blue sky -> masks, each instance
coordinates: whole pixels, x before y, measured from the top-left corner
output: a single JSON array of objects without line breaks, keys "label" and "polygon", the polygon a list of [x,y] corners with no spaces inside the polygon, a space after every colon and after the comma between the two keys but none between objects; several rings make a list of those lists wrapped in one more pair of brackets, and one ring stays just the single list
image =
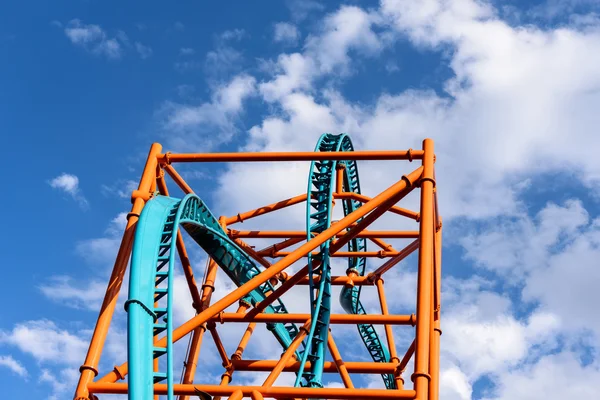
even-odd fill
[{"label": "blue sky", "polygon": [[[150,144],[157,141],[171,151],[312,150],[321,132],[349,132],[357,149],[418,148],[424,137],[436,139],[437,177],[445,231],[441,393],[444,399],[554,399],[576,396],[591,398],[600,391],[598,294],[600,245],[598,127],[600,123],[600,4],[593,0],[506,2],[465,0],[316,2],[291,0],[260,5],[249,2],[183,3],[88,1],[4,5],[0,18],[0,115],[5,165],[4,227],[5,283],[0,298],[5,306],[0,323],[0,381],[7,398],[20,398],[24,392],[38,398],[70,399],[99,307],[129,205],[129,195],[139,176]],[[218,214],[230,215],[300,193],[306,188],[307,164],[208,165],[180,168],[190,183]],[[388,293],[398,293],[391,302],[392,309],[401,313],[414,307],[415,260],[408,260],[385,280]],[[393,183],[409,166],[361,163],[362,191],[371,195]],[[105,372],[123,359],[125,314],[120,304],[102,363]],[[263,226],[303,226],[303,209],[295,207],[282,217],[265,218]],[[265,332],[257,334],[248,358],[265,352],[278,358],[274,339]],[[199,381],[218,379],[216,351],[207,347]],[[177,319],[181,322],[191,315],[182,276],[178,276]],[[338,340],[342,356],[356,336],[354,331],[341,329]],[[232,353],[241,334],[231,328],[221,332]],[[197,277],[202,277],[205,259],[201,252],[191,249]],[[289,303],[301,310],[305,294],[299,289],[289,294]],[[409,227],[411,223],[390,217],[381,227]],[[381,387],[381,381],[353,377],[362,386]],[[408,346],[407,332],[396,330],[400,350]],[[374,293],[366,294],[365,305],[377,313]],[[223,277],[216,298],[232,288]],[[416,209],[419,199],[411,196],[406,203]],[[262,381],[245,375],[239,382]]]}]

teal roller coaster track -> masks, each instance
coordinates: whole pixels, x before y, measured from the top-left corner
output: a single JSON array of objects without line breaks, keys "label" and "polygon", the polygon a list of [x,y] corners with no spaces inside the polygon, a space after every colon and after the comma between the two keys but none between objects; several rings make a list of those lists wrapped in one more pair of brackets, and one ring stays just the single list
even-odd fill
[{"label": "teal roller coaster track", "polygon": [[[175,260],[177,231],[181,226],[190,236],[219,266],[237,286],[241,286],[262,271],[236,243],[230,239],[216,218],[198,196],[191,194],[181,199],[158,195],[149,200],[143,210],[138,221],[134,240],[130,274],[129,297],[125,304],[128,320],[129,400],[148,400],[154,395],[152,384],[166,380],[169,400],[173,400],[173,352],[172,348],[173,274]],[[331,268],[329,256],[330,240],[322,244],[317,255],[309,257],[309,286],[311,313],[311,323],[308,335],[296,355],[302,361],[294,386],[321,387],[331,308]],[[354,160],[342,161],[324,160],[312,162],[308,185],[307,216],[307,240],[330,227],[332,196],[336,169],[343,165],[345,173],[343,181],[344,191],[361,193],[357,166]],[[377,362],[389,362],[389,353],[371,324],[358,324],[358,331],[373,360]],[[353,151],[352,142],[347,135],[323,134],[318,142],[315,151]],[[360,300],[361,286],[348,288],[344,287],[340,294],[340,302],[345,311],[352,314],[366,314]],[[273,323],[267,326],[283,348],[287,349],[300,330],[294,323]],[[249,293],[246,299],[253,305],[264,300],[275,289],[268,281]],[[365,275],[366,258],[348,258],[349,267],[358,275]],[[264,313],[288,313],[285,305],[278,299],[264,309]],[[366,251],[366,239],[355,238],[348,243],[349,251]],[[357,200],[345,199],[343,203],[344,214],[349,214],[361,205]],[[153,359],[166,356],[166,370],[157,372],[153,367]],[[167,346],[163,348],[154,346],[154,337],[166,331]],[[382,374],[385,385],[389,390],[396,387],[392,374]],[[303,368],[308,360],[308,369]]]}]

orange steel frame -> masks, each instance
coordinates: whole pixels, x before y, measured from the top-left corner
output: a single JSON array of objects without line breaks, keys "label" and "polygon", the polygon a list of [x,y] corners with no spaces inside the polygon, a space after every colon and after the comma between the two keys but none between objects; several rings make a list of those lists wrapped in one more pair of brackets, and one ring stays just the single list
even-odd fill
[{"label": "orange steel frame", "polygon": [[[343,192],[339,172],[334,199],[352,198],[365,203],[359,209],[292,251],[283,251],[288,247],[304,242],[306,233],[295,231],[237,231],[228,226],[306,201],[304,194],[230,217],[221,217],[220,222],[232,238],[254,259],[267,269],[217,302],[211,302],[218,265],[210,260],[201,287],[196,282],[181,234],[177,235],[177,247],[196,313],[195,317],[173,330],[174,342],[190,334],[190,341],[181,384],[174,384],[174,392],[181,400],[190,398],[197,389],[207,392],[216,398],[240,399],[244,397],[255,399],[269,398],[292,399],[318,398],[333,399],[438,399],[441,281],[442,222],[438,212],[434,165],[434,145],[432,139],[424,139],[422,150],[392,151],[243,153],[181,154],[162,153],[161,144],[152,144],[137,191],[132,193],[132,207],[127,217],[127,223],[84,364],[80,368],[80,377],[74,398],[78,400],[94,399],[98,393],[127,393],[127,384],[121,382],[127,374],[127,362],[118,366],[99,378],[98,366],[129,260],[136,223],[145,204],[156,192],[168,195],[165,173],[186,193],[193,193],[192,189],[174,169],[173,164],[183,162],[265,162],[336,159],[421,161],[421,166],[373,198],[358,194]],[[294,358],[294,350],[306,334],[310,314],[264,314],[262,309],[295,285],[308,285],[308,266],[290,276],[284,270],[316,249],[328,239],[332,239],[331,252],[333,256],[387,258],[383,265],[366,276],[358,276],[350,269],[347,276],[332,276],[332,285],[369,285],[377,287],[382,314],[354,315],[331,314],[331,325],[364,323],[384,325],[391,360],[385,363],[350,361],[342,358],[330,330],[328,346],[334,362],[325,362],[324,372],[340,374],[344,388],[277,387],[272,385],[282,371],[298,371],[300,362]],[[383,275],[416,250],[418,255],[416,314],[396,315],[389,310],[385,296]],[[298,336],[278,360],[244,360],[243,355],[257,323],[295,322],[303,325]],[[207,329],[215,342],[224,370],[220,384],[193,383],[203,338]],[[388,211],[415,220],[419,229],[412,231],[369,231],[367,226]],[[394,373],[398,389],[392,390],[355,388],[349,373],[373,374]],[[217,323],[237,323],[247,324],[236,350],[229,358],[218,334]],[[271,373],[262,386],[230,386],[235,371],[266,371]],[[283,283],[255,308],[240,299],[268,280]],[[397,351],[391,325],[415,326],[415,339],[403,355]],[[367,237],[382,250],[360,253],[339,251],[355,236]],[[420,189],[420,210],[416,212],[399,207],[396,203],[414,189]],[[255,250],[243,240],[258,237],[283,239],[263,250]],[[385,242],[386,237],[415,239],[400,252]],[[414,358],[414,370],[411,375],[412,387],[406,387],[403,375],[410,358]],[[155,394],[166,394],[166,384],[155,384]],[[224,309],[237,302],[239,307],[236,313],[225,313]],[[160,339],[156,345],[163,346],[165,339]],[[265,257],[277,259],[272,264]]]}]

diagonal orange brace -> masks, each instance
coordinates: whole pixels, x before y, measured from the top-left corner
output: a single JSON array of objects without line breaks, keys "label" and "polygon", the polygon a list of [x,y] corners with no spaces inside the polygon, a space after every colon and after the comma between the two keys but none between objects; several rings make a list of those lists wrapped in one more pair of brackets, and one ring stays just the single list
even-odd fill
[{"label": "diagonal orange brace", "polygon": [[[365,204],[298,248],[288,256],[275,263],[269,268],[254,277],[173,331],[172,337],[174,342],[186,335],[196,327],[201,325],[270,279],[276,276],[311,251],[315,249],[340,232],[348,228],[358,220],[362,218],[361,222],[353,227],[344,238],[348,238],[348,242],[359,231],[370,224],[377,216],[382,214],[409,192],[413,185],[421,176],[424,167],[420,167],[397,182]],[[122,374],[128,373],[125,363],[118,367]],[[117,377],[107,376],[101,380],[115,382]],[[156,345],[161,346],[166,346],[166,338],[162,338]],[[331,248],[338,246],[338,242],[345,240],[340,238]],[[342,247],[345,243],[340,245],[335,251]]]}]

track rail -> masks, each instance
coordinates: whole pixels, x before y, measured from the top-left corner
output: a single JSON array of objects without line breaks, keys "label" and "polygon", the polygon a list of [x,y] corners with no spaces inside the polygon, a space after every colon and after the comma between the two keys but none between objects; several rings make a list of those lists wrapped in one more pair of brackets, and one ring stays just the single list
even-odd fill
[{"label": "track rail", "polygon": [[[198,196],[191,194],[181,199],[158,195],[150,199],[142,211],[137,225],[133,248],[128,299],[125,304],[128,317],[129,398],[133,400],[149,399],[154,396],[154,384],[167,380],[167,399],[173,400],[172,312],[173,290],[173,273],[176,250],[176,236],[181,225],[192,238],[223,270],[237,286],[241,286],[260,273],[260,269],[239,246],[229,238],[217,219]],[[325,241],[316,255],[307,255],[312,271],[309,275],[311,326],[302,351],[298,350],[296,355],[301,361],[295,385],[321,388],[331,310],[331,273],[329,249],[331,241]],[[331,227],[332,198],[336,169],[343,164],[344,169],[343,190],[360,194],[360,186],[356,161],[339,159],[333,160],[315,160],[311,164],[308,186],[309,198],[307,202],[307,240]],[[389,353],[371,324],[357,324],[358,331],[373,360],[377,362],[389,362]],[[353,152],[352,142],[347,135],[323,134],[314,151],[321,152]],[[360,301],[361,286],[349,288],[344,286],[340,294],[340,301],[345,311],[351,314],[363,315],[367,313]],[[288,348],[300,331],[294,323],[268,323],[267,327],[274,335],[284,349]],[[253,306],[262,301],[276,289],[267,281],[248,294],[246,298]],[[363,256],[348,258],[348,268],[360,276],[365,274],[366,260]],[[349,252],[366,252],[366,239],[357,237],[348,242]],[[287,310],[281,299],[276,299],[262,313],[287,314]],[[347,197],[343,202],[344,215],[348,215],[363,204]],[[396,388],[392,374],[381,374],[388,389]],[[166,347],[154,347],[154,343],[163,333],[166,337]],[[165,371],[155,370],[153,361],[165,356],[167,361],[159,364]],[[303,369],[308,360],[308,370]]]},{"label": "track rail", "polygon": [[[148,201],[141,214],[137,225],[132,257],[129,297],[126,303],[128,319],[129,399],[150,399],[153,395],[153,384],[167,380],[167,398],[173,400],[172,323],[172,294],[173,270],[177,229],[181,225],[188,233],[224,271],[236,285],[241,286],[262,271],[250,259],[226,234],[214,216],[198,196],[191,194],[181,200],[159,195]],[[299,331],[294,323],[271,323],[267,325],[284,349],[288,347]],[[273,286],[267,281],[248,294],[247,298],[253,305],[265,299],[268,293],[274,291]],[[278,299],[264,309],[264,313],[287,313],[285,305]],[[153,371],[153,359],[167,355],[167,365],[165,372]],[[167,338],[167,348],[153,348],[154,337],[165,331]],[[166,296],[166,304],[161,304],[161,299]],[[148,265],[156,266],[148,269]]]}]

